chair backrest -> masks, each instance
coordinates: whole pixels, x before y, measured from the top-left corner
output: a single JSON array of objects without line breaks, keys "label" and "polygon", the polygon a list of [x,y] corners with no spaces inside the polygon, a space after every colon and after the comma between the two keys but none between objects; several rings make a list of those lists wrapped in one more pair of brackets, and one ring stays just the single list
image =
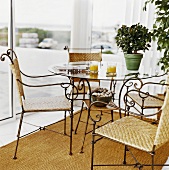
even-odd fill
[{"label": "chair backrest", "polygon": [[22,106],[23,102],[22,104],[22,97],[24,97],[24,93],[23,86],[20,82],[22,82],[21,74],[20,73],[20,69],[19,65],[18,60],[16,57],[13,61],[13,64],[10,65],[14,78],[15,77],[17,89],[19,94],[19,98],[21,106]]},{"label": "chair backrest", "polygon": [[[169,84],[169,72],[166,78],[165,83],[165,84]],[[164,95],[166,93],[167,87],[166,87],[164,91]]]},{"label": "chair backrest", "polygon": [[167,87],[166,94],[163,106],[162,107],[162,111],[159,123],[157,130],[157,132],[155,138],[154,145],[160,145],[160,146],[169,141],[169,87]]},{"label": "chair backrest", "polygon": [[101,52],[95,53],[77,53],[69,52],[69,62],[73,62],[86,61],[98,61],[98,62],[102,61],[102,56]]},{"label": "chair backrest", "polygon": [[24,92],[23,85],[19,82],[22,82],[21,74],[19,65],[17,56],[15,52],[11,49],[9,49],[6,51],[8,52],[1,55],[1,60],[3,61],[5,56],[9,56],[7,57],[9,58],[11,62],[10,67],[14,77],[16,81],[16,84],[19,95],[19,98],[21,106],[23,106],[22,97],[24,98]]}]

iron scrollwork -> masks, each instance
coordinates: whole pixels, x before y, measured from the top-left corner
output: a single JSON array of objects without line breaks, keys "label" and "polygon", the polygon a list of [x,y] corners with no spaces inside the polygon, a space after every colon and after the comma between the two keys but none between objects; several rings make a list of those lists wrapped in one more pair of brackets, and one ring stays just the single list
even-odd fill
[{"label": "iron scrollwork", "polygon": [[15,52],[11,49],[9,49],[8,48],[7,53],[3,53],[0,58],[1,61],[5,61],[5,56],[7,56],[10,60],[13,65],[13,60],[11,56],[9,55],[12,54],[10,55],[14,54],[17,59],[17,56]]},{"label": "iron scrollwork", "polygon": [[71,90],[68,89],[72,88],[70,89],[76,89],[77,92],[79,90],[77,88],[74,84],[70,83],[60,83],[61,87],[65,89],[65,97],[69,100],[74,100],[78,97],[78,93],[76,93],[72,94]]},{"label": "iron scrollwork", "polygon": [[[155,82],[147,82],[143,83],[142,79],[137,77],[133,77],[124,81],[124,82],[120,90],[119,95],[119,107],[121,107],[122,103],[121,104],[122,100],[124,103],[125,107],[125,111],[126,110],[130,111],[128,110],[133,107],[134,108],[142,115],[143,115],[143,111],[146,98],[151,97],[155,98],[159,100],[163,100],[160,97],[152,95],[147,91],[144,90],[145,87],[149,85],[161,85],[163,86],[168,84],[163,84]],[[132,92],[138,95],[138,97],[141,101],[142,102],[141,107],[141,111],[140,111],[135,107],[136,103],[136,101],[134,101],[130,95]],[[122,99],[122,93],[124,93],[123,98],[123,100]],[[120,117],[121,115],[121,109],[120,112]],[[163,74],[166,75],[167,73]],[[126,111],[124,112],[127,113]]]}]

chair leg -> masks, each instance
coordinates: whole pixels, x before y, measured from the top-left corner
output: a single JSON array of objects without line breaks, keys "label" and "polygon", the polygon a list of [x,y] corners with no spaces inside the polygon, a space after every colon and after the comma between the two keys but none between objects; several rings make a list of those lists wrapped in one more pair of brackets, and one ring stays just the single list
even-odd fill
[{"label": "chair leg", "polygon": [[70,155],[74,154],[72,152],[72,138],[73,124],[73,110],[71,110],[70,115],[70,150],[69,155]]},{"label": "chair leg", "polygon": [[[128,105],[127,107],[127,111],[130,111],[130,107]],[[127,112],[127,116],[129,116],[129,112]]]},{"label": "chair leg", "polygon": [[[141,110],[141,114],[144,115],[143,112],[144,114],[144,109],[142,105]],[[143,119],[142,115],[141,117],[141,121]]]},{"label": "chair leg", "polygon": [[88,125],[89,119],[89,110],[88,113],[86,124],[84,135],[83,141],[81,149],[81,153],[83,153],[83,149],[86,137]]},{"label": "chair leg", "polygon": [[126,158],[127,146],[125,144],[124,153],[124,157],[123,164],[126,164]]},{"label": "chair leg", "polygon": [[15,151],[13,159],[17,159],[17,157],[16,156],[19,143],[20,136],[21,128],[22,125],[24,112],[22,111],[20,119],[19,127],[18,130],[17,139]]},{"label": "chair leg", "polygon": [[91,145],[92,143],[92,148],[91,153],[92,151],[91,156],[91,170],[93,170],[94,160],[94,151],[95,137],[95,133],[94,135],[95,131],[95,123],[93,126],[92,140]]},{"label": "chair leg", "polygon": [[111,114],[112,122],[114,121],[113,112],[113,110],[111,110]]},{"label": "chair leg", "polygon": [[154,170],[154,154],[151,155],[152,159],[152,170]]},{"label": "chair leg", "polygon": [[66,135],[66,110],[64,113],[64,135]]},{"label": "chair leg", "polygon": [[74,134],[77,134],[77,130],[81,119],[81,117],[83,110],[84,102],[82,102],[81,110],[80,113],[77,124],[75,129]]}]

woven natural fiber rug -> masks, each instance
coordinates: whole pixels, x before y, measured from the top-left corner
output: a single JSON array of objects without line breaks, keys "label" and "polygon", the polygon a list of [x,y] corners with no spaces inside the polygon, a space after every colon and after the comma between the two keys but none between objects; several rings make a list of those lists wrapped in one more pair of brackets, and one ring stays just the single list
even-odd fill
[{"label": "woven natural fiber rug", "polygon": [[[88,134],[84,149],[84,153],[79,153],[81,147],[85,124],[81,122],[77,134],[73,134],[73,154],[71,157],[69,154],[69,138],[65,136],[58,134],[45,130],[39,131],[26,137],[21,139],[19,145],[18,153],[17,155],[18,159],[14,160],[12,159],[14,152],[16,142],[13,142],[7,145],[0,148],[0,170],[90,170],[91,150],[91,134]],[[122,163],[123,159],[124,146],[120,144],[106,139],[103,139],[96,143],[95,152],[95,163]],[[155,162],[159,164],[165,163],[168,157],[169,153],[169,142],[166,145],[158,150],[155,157]],[[151,162],[151,156],[144,152],[133,149],[132,150],[137,158],[140,162],[149,163]],[[137,168],[131,167],[95,167],[94,170],[132,170]],[[63,123],[62,121],[48,127],[51,129],[59,131],[63,131]],[[128,152],[127,157],[127,163],[135,163]],[[103,113],[103,121],[110,119],[110,115]],[[76,124],[79,113],[74,116],[74,124]],[[118,113],[114,114],[115,119],[118,119],[119,117]],[[162,167],[155,167],[155,170],[161,170]],[[144,167],[145,170],[152,169],[149,167]],[[83,116],[86,116],[87,111],[84,111]],[[67,127],[69,133],[69,120]],[[83,117],[84,120],[87,117]],[[90,127],[91,130],[91,124]]]}]

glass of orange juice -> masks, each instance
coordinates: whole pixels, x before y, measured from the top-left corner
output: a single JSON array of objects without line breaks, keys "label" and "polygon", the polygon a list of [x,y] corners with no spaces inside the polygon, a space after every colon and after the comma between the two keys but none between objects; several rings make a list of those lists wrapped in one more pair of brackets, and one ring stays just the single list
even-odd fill
[{"label": "glass of orange juice", "polygon": [[116,74],[116,66],[117,64],[112,62],[108,62],[110,63],[107,63],[107,74],[117,75]]},{"label": "glass of orange juice", "polygon": [[90,68],[89,68],[91,73],[98,73],[98,62],[94,61],[92,62],[90,62]]}]

